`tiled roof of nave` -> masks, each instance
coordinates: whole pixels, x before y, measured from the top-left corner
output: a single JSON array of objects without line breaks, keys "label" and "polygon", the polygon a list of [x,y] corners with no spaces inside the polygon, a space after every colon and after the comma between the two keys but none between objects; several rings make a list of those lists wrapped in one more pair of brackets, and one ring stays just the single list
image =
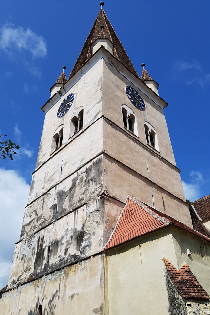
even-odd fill
[{"label": "tiled roof of nave", "polygon": [[145,204],[139,200],[133,197],[129,196],[127,199],[125,207],[123,209],[111,236],[105,247],[105,250],[110,248],[121,244],[135,238],[165,227],[169,225],[173,225],[186,231],[209,241],[210,241],[209,237],[191,228],[179,221],[151,207]]}]

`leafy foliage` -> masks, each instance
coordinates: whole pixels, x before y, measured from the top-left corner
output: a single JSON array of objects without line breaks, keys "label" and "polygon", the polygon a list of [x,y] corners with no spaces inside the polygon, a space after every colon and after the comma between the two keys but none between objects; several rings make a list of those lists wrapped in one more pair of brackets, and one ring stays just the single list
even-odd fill
[{"label": "leafy foliage", "polygon": [[[6,159],[4,158],[9,157],[12,161],[13,159],[13,154],[17,154],[17,152],[15,150],[19,149],[19,145],[17,145],[14,143],[9,139],[10,140],[0,141],[0,158]],[[1,134],[0,138],[5,136],[7,135],[2,136]]]}]

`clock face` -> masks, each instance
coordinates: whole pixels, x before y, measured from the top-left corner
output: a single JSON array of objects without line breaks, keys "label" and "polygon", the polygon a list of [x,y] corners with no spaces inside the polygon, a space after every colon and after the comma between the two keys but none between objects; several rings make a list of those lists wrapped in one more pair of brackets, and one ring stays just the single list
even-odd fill
[{"label": "clock face", "polygon": [[133,88],[130,86],[126,86],[126,93],[131,102],[134,106],[140,110],[145,110],[145,105],[143,100],[139,93]]},{"label": "clock face", "polygon": [[72,93],[68,95],[66,99],[64,99],[59,108],[57,113],[57,117],[60,118],[66,114],[66,113],[70,108],[74,100],[74,94]]}]

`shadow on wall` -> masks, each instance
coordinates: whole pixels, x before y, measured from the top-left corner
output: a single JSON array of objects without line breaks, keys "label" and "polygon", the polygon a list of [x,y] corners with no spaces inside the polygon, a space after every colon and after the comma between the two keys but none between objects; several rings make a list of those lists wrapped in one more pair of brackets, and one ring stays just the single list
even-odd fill
[{"label": "shadow on wall", "polygon": [[57,298],[59,299],[58,290],[56,290],[56,291],[52,296],[48,303],[48,309],[44,308],[43,307],[41,304],[37,303],[33,310],[28,311],[28,314],[26,315],[55,315],[56,302],[53,301]]}]

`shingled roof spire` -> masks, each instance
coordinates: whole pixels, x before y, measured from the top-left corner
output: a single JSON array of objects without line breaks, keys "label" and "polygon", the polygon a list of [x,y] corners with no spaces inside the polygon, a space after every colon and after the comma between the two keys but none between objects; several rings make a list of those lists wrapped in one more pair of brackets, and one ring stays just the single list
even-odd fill
[{"label": "shingled roof spire", "polygon": [[141,66],[143,67],[141,79],[142,81],[143,82],[157,94],[158,94],[158,90],[159,84],[151,78],[151,77],[145,68],[145,64],[143,62]]},{"label": "shingled roof spire", "polygon": [[92,49],[93,45],[96,41],[101,39],[106,40],[112,45],[113,56],[118,60],[134,75],[139,78],[137,71],[136,71],[123,46],[115,32],[110,22],[107,17],[103,8],[104,2],[102,1],[100,2],[101,8],[99,13],[86,41],[80,54],[70,74],[69,79],[73,77],[91,58],[94,53]]},{"label": "shingled roof spire", "polygon": [[51,93],[51,97],[60,90],[61,87],[63,87],[67,80],[66,81],[66,76],[65,71],[66,67],[64,65],[63,67],[63,71],[58,78],[55,84],[51,87],[50,91]]}]

